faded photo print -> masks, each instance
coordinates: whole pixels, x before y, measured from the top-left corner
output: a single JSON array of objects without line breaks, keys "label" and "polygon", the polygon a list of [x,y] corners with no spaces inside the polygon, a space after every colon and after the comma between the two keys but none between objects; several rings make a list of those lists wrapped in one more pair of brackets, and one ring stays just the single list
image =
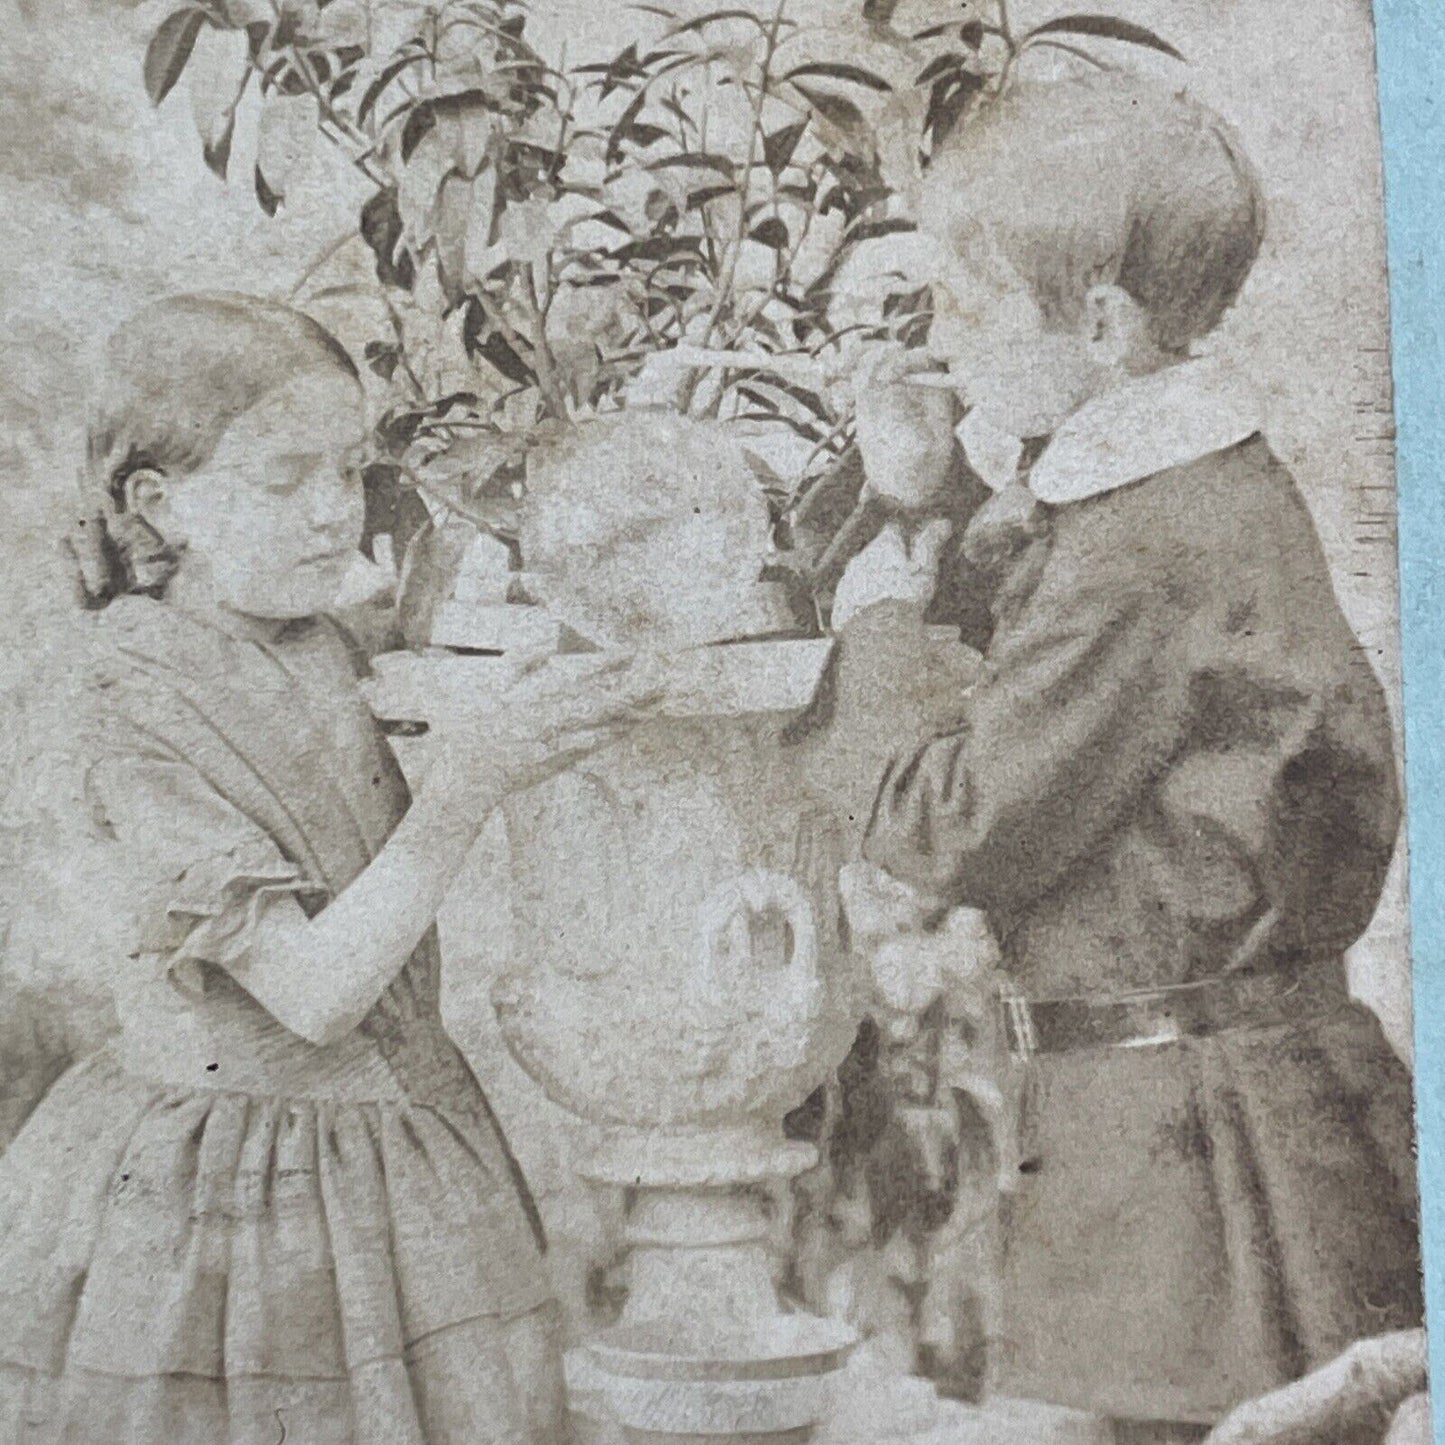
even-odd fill
[{"label": "faded photo print", "polygon": [[0,299],[10,358],[0,377],[0,1445],[1426,1445],[1431,1438],[1415,1166],[1391,377],[1374,33],[1369,0],[0,0]]}]

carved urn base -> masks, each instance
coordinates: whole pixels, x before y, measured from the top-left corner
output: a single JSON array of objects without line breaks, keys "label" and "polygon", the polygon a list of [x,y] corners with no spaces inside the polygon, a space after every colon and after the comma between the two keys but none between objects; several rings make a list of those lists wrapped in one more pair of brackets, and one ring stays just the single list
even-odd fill
[{"label": "carved urn base", "polygon": [[842,1367],[856,1338],[851,1330],[838,1322],[783,1310],[774,1289],[767,1187],[783,1183],[817,1163],[813,1147],[769,1139],[764,1131],[721,1130],[678,1135],[615,1136],[602,1142],[583,1170],[595,1181],[637,1191],[626,1230],[630,1272],[627,1302],[620,1323],[594,1337],[576,1354],[570,1370],[574,1401],[581,1411],[619,1426],[624,1440],[641,1445],[784,1445],[809,1440],[829,1409],[829,1379]]}]

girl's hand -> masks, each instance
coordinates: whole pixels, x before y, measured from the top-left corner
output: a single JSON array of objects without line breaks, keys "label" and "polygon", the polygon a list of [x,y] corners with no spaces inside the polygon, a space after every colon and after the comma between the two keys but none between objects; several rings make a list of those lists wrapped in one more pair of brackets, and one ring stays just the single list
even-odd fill
[{"label": "girl's hand", "polygon": [[655,659],[640,655],[603,661],[581,675],[575,670],[552,671],[543,663],[526,669],[507,691],[491,742],[508,792],[521,791],[559,773],[583,757],[613,744],[653,714],[663,695],[662,673]]},{"label": "girl's hand", "polygon": [[506,795],[533,787],[616,741],[648,717],[661,695],[660,675],[652,661],[639,657],[601,662],[590,672],[548,670],[545,658],[528,666],[505,692],[502,706],[480,728],[441,740],[441,749],[425,780],[423,794],[448,811],[479,823]]},{"label": "girl's hand", "polygon": [[867,491],[906,510],[923,510],[935,504],[948,490],[954,453],[955,400],[948,393],[910,385],[904,378],[928,365],[926,353],[892,346],[872,350],[855,374],[856,435],[863,462]]},{"label": "girl's hand", "polygon": [[943,519],[931,519],[910,542],[905,540],[897,524],[890,524],[848,564],[835,592],[831,616],[833,631],[841,631],[852,618],[877,603],[890,600],[906,601],[922,613],[934,594],[942,550],[951,533],[951,524]]}]

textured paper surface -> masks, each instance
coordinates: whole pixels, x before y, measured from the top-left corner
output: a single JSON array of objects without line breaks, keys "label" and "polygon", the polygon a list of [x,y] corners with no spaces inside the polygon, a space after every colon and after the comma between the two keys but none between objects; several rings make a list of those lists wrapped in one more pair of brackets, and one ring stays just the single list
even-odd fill
[{"label": "textured paper surface", "polygon": [[[16,1320],[33,1318],[34,1334],[3,1337],[0,1386],[25,1403],[6,1410],[81,1411],[70,1438],[111,1438],[124,1420],[145,1439],[216,1438],[214,1414],[128,1415],[124,1389],[80,1406],[42,1399],[21,1371],[259,1379],[230,1409],[236,1439],[564,1439],[553,1395],[564,1344],[570,1350],[661,1312],[663,1346],[636,1354],[801,1354],[761,1302],[776,1283],[790,1308],[860,1337],[846,1369],[800,1370],[794,1393],[729,1380],[726,1409],[705,1388],[652,1403],[637,1386],[633,1428],[698,1432],[705,1417],[719,1438],[816,1425],[819,1439],[1195,1438],[1247,1397],[1325,1367],[1352,1341],[1332,1335],[1341,1297],[1368,1291],[1358,1260],[1323,1265],[1301,1293],[1284,1244],[1228,1237],[1195,1276],[1169,1256],[1168,1187],[1119,1199],[1114,1226],[1164,1254],[1141,1268],[1174,1273],[1181,1298],[1160,1336],[1180,1340],[1182,1376],[1216,1337],[1202,1299],[1225,1301],[1223,1318],[1272,1320],[1272,1368],[1219,1367],[1238,1389],[1162,1384],[1155,1362],[1128,1388],[1068,1363],[1088,1353],[1030,1334],[1025,1353],[1048,1363],[1014,1373],[1000,1367],[1017,1329],[1008,1282],[1080,1279],[1070,1247],[1058,1259],[999,1270],[997,1251],[1025,1239],[997,1220],[1000,1178],[1018,1205],[1036,1162],[1014,1136],[1020,1100],[1050,1063],[1011,1064],[986,1038],[999,1012],[957,978],[994,954],[1010,924],[887,894],[886,876],[858,862],[882,764],[961,724],[973,662],[951,657],[958,621],[935,606],[906,652],[886,638],[874,653],[866,616],[822,672],[826,639],[846,631],[849,588],[877,597],[930,586],[910,556],[810,572],[843,524],[854,494],[800,522],[799,501],[857,464],[846,455],[873,365],[858,337],[821,338],[861,317],[876,327],[880,272],[946,283],[909,228],[928,207],[929,174],[913,168],[950,73],[956,94],[987,93],[1011,61],[995,28],[1036,45],[1017,63],[1021,84],[1095,73],[1096,61],[1187,92],[1230,126],[1262,195],[1264,239],[1240,295],[1201,346],[1246,389],[1317,530],[1343,618],[1383,687],[1398,755],[1402,750],[1390,333],[1374,31],[1365,0],[1281,6],[1139,3],[1080,22],[1070,8],[1016,3],[1001,12],[903,0],[896,6],[798,2],[688,26],[707,12],[682,6],[673,19],[622,5],[535,0],[512,40],[486,26],[522,17],[521,9],[334,0],[294,10],[246,1],[209,11],[43,1],[12,5],[1,71],[6,105],[0,270],[13,363],[0,381],[9,485],[4,660],[6,1227],[33,1256],[35,1198],[89,1195],[63,1245],[98,1313],[177,1338],[151,1362],[79,1315],[69,1328],[20,1269],[11,1304]],[[106,1048],[130,1081],[168,1049],[114,921],[142,908],[141,875],[80,840],[95,826],[94,743],[76,736],[94,698],[63,541],[87,510],[75,479],[94,471],[94,400],[111,363],[105,343],[142,305],[186,292],[241,292],[299,308],[333,331],[366,382],[370,562],[355,564],[339,600],[364,652],[432,645],[426,665],[387,658],[367,694],[414,789],[448,739],[495,712],[499,672],[454,651],[513,654],[513,661],[591,644],[693,659],[651,680],[668,698],[618,752],[604,752],[497,811],[449,886],[459,839],[425,820],[408,875],[379,888],[358,939],[403,938],[430,887],[439,916],[442,1017],[499,1120],[550,1239],[544,1281],[560,1302],[555,1331],[520,1344],[499,1337],[532,1306],[506,1259],[468,1294],[484,1332],[360,1404],[358,1349],[350,1334],[335,1388],[299,1402],[284,1382],[298,1351],[361,1325],[318,1284],[305,1295],[312,1323],[257,1325],[253,1338],[276,1349],[263,1364],[197,1342],[212,1327],[188,1322],[174,1292],[215,1291],[242,1251],[203,1209],[177,1236],[151,1230],[175,1283],[170,1300],[86,1269],[131,1146],[114,1141],[113,1178],[76,1164],[86,1106],[72,1100],[43,1135],[45,1098],[93,1050]],[[400,1301],[399,1331],[372,1352],[392,1362],[466,1312],[430,1277],[448,1259],[527,1253],[526,1231],[433,1216],[429,1262],[409,1284],[394,1237],[350,1246]],[[1410,945],[1403,831],[1369,922],[1347,952],[1349,986],[1380,1024],[1394,1057],[1412,1060]],[[719,1246],[717,1272],[648,1275],[646,1232],[763,1231],[756,1214],[745,1227],[723,1186],[759,1190],[773,1201],[766,1217],[769,1267]],[[1384,1439],[1390,1416],[1424,1381],[1414,1375],[1417,1345],[1397,1316],[1397,1275],[1371,1303],[1393,1332],[1384,1344],[1357,1333],[1379,1397],[1361,1438]],[[287,740],[296,798],[308,797],[317,748],[348,752],[361,713],[328,682],[291,700],[331,741]],[[614,1439],[617,1359],[585,1348],[571,1357],[572,1426],[582,1439]],[[1093,1329],[1149,1333],[1151,1287],[1100,1274]],[[599,412],[703,418],[703,431],[618,428],[596,454],[569,453],[568,431]],[[1298,1191],[1269,1178],[1271,1145],[1254,1134],[1253,1185],[1217,1155],[1207,1165],[1220,1198],[1217,1235],[1241,1227],[1228,1192]],[[1374,1094],[1372,1065],[1336,1088],[1317,1082],[1280,1106],[1309,1115],[1353,1115]],[[1220,1439],[1265,1439],[1326,1396],[1333,1376],[1220,1429]],[[190,1053],[178,1023],[173,1049],[152,1083],[212,1089],[228,1062]],[[398,1085],[396,1062],[358,1064],[350,1098],[371,1102],[375,1075],[426,1106],[447,1050],[433,1038],[425,1086]],[[793,634],[792,652],[757,661],[698,666],[701,645]],[[564,498],[519,544],[479,540],[478,516],[511,538],[526,485]],[[520,145],[556,145],[555,95],[580,96],[551,179],[525,174]],[[716,359],[689,371],[665,354],[679,343],[723,354],[788,353],[759,380]],[[279,1065],[238,1048],[236,1097],[286,1097]],[[514,765],[529,782],[551,767],[520,722],[498,742],[495,772]],[[891,1132],[839,1164],[848,1109],[892,1110]],[[931,508],[949,514],[956,545],[968,524],[957,499],[903,501],[893,519],[905,535],[924,527]],[[1364,1164],[1320,1146],[1346,1212],[1370,1191]],[[1119,957],[1140,946],[1134,903],[1148,868],[1134,859],[1118,900]],[[190,803],[142,793],[138,809],[160,835],[186,836]],[[1275,1231],[1306,1252],[1348,1249],[1307,1212]],[[449,828],[496,799],[474,780],[433,811]],[[1159,433],[1182,417],[1185,433],[1206,404],[1170,391],[1160,407]],[[786,44],[769,76],[783,98],[754,113],[758,57]],[[1263,1279],[1288,1303],[1230,1316],[1228,1310]],[[850,905],[852,952],[830,919],[816,939],[799,920]],[[869,1017],[891,1063],[860,1065],[858,1022]],[[847,226],[872,226],[866,260],[840,270]],[[426,516],[398,607],[391,604],[400,548]],[[710,1193],[689,1150],[669,1152],[673,1133],[719,1165],[723,1182]],[[1206,781],[1216,801],[1232,789],[1267,810],[1266,782]],[[1197,1085],[1189,1107],[1222,1109],[1242,1085]],[[415,59],[388,75],[385,61],[409,36],[440,59]],[[1035,754],[992,760],[993,779],[1015,767],[1051,784]],[[327,984],[282,989],[334,1020]],[[400,812],[362,812],[374,853]],[[1228,910],[1215,874],[1199,873],[1202,911]],[[1380,1144],[1372,1168],[1404,1179],[1414,1167]],[[247,24],[261,58],[232,117],[228,102],[247,73]],[[773,1270],[769,1287],[725,1289],[720,1276]],[[1108,817],[1087,851],[1096,862],[1125,820]],[[779,742],[779,733],[817,681],[819,703]],[[799,1174],[805,1143],[820,1143],[830,1167]],[[314,863],[282,841],[264,868]],[[1152,1044],[1190,1072],[1194,1042]],[[858,156],[879,154],[877,189],[858,183]],[[1074,981],[1070,994],[1127,991],[1104,977]],[[1131,442],[1111,433],[1099,444],[1126,469]],[[283,1312],[285,1289],[265,1284],[254,1297]],[[415,1223],[424,1211],[411,1197],[388,1216]],[[448,1198],[471,1198],[480,1186],[464,1172]],[[978,1016],[988,1027],[961,1041],[957,1019]],[[378,211],[374,195],[400,179],[396,204]],[[811,335],[796,320],[828,293]],[[473,773],[486,772],[486,747],[469,742]],[[1058,828],[1078,826],[1062,786]],[[1051,736],[1038,718],[1020,718],[1020,734]],[[728,209],[747,176],[745,222]],[[773,948],[781,971],[748,973]],[[902,855],[881,842],[870,856],[886,865]],[[177,880],[200,859],[165,859]],[[696,54],[674,74],[662,53]],[[1127,1081],[1118,1084],[1118,1109],[1133,1110]],[[822,980],[815,993],[799,981],[811,966]]]}]

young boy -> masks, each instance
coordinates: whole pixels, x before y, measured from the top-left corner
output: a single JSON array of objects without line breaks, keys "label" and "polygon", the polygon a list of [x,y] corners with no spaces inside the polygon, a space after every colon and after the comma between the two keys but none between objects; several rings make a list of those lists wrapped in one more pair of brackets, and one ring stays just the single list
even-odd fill
[{"label": "young boy", "polygon": [[[1355,1340],[1422,1321],[1409,1079],[1372,1016],[1348,997],[1342,955],[1370,922],[1395,843],[1399,804],[1386,699],[1338,606],[1320,543],[1294,482],[1261,436],[1258,408],[1220,365],[1190,355],[1233,303],[1261,245],[1264,215],[1255,179],[1218,117],[1138,81],[1111,75],[1015,88],[959,133],[936,165],[922,223],[951,253],[930,342],[968,393],[961,439],[973,468],[997,491],[966,527],[960,554],[989,593],[993,625],[980,679],[929,742],[896,756],[879,791],[863,851],[869,860],[941,902],[984,909],[1002,947],[1011,1051],[1026,1067],[1018,1188],[1005,1203],[1004,1327],[991,1365],[996,1390],[1111,1416],[1120,1440],[1196,1440],[1231,1407],[1322,1365]],[[895,529],[855,560],[845,581],[837,719],[898,746],[898,714],[879,707],[879,679],[922,665],[935,538],[911,553]],[[870,388],[859,413],[859,438],[870,480],[886,493],[897,456],[932,454],[908,440],[930,411],[906,383]]]}]

